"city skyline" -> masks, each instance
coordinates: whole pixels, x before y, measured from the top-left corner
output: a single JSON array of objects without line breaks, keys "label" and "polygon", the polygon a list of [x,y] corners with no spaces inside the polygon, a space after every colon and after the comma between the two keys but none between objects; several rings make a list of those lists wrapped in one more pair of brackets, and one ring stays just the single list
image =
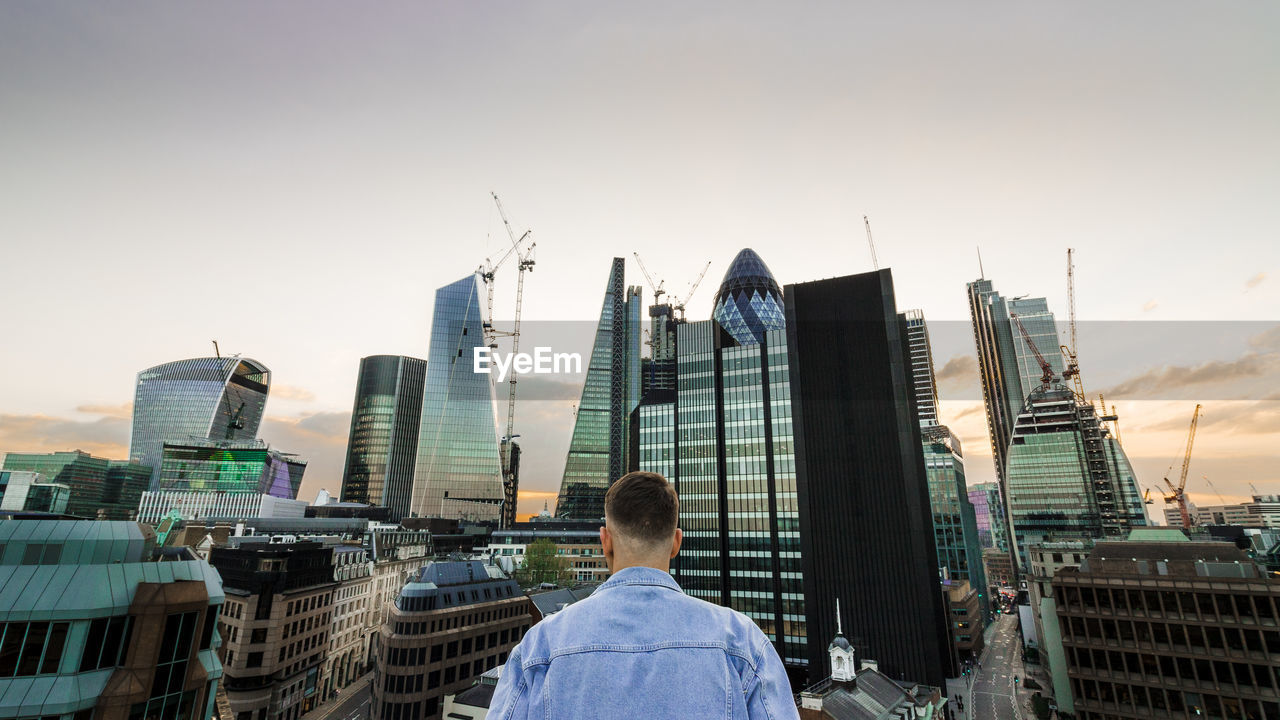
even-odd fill
[{"label": "city skyline", "polygon": [[[888,9],[736,10],[653,5],[642,8],[404,8],[372,18],[336,5],[312,4],[305,15],[243,5],[193,11],[0,6],[0,81],[11,109],[0,143],[0,225],[9,261],[0,301],[11,310],[0,384],[0,452],[83,450],[119,460],[127,456],[133,380],[141,368],[210,354],[209,340],[267,364],[274,376],[259,437],[310,462],[300,497],[339,490],[359,359],[374,354],[427,355],[432,292],[503,250],[507,240],[486,191],[499,192],[517,225],[534,229],[540,263],[525,286],[525,319],[594,321],[600,266],[635,250],[678,296],[708,259],[717,278],[741,248],[754,248],[783,285],[872,269],[859,215],[870,217],[881,267],[893,267],[899,302],[941,322],[966,320],[964,284],[985,275],[1005,294],[1045,296],[1060,321],[1066,318],[1065,249],[1077,248],[1077,303],[1084,322],[1251,321],[1253,342],[1199,343],[1180,354],[1133,357],[1129,374],[1090,392],[1145,378],[1208,394],[1188,489],[1197,505],[1218,504],[1202,473],[1231,501],[1280,482],[1269,448],[1280,442],[1280,345],[1275,228],[1280,102],[1264,89],[1280,81],[1280,59],[1270,38],[1280,9],[1256,6],[1230,14],[1194,5],[1138,4],[1117,10],[1012,8],[1002,16],[941,7],[924,19]],[[1154,488],[1181,447],[1193,401],[1166,399],[1141,384],[1113,397],[1140,485]],[[520,404],[522,513],[535,512],[558,488],[573,421],[571,399]],[[964,442],[969,483],[994,479],[971,347],[938,358],[942,419]],[[498,316],[511,312],[515,270],[499,271]],[[688,303],[691,321],[710,318],[713,291],[707,286]],[[369,319],[350,298],[401,310]],[[1086,384],[1099,347],[1080,349]],[[247,281],[236,263],[260,264],[261,279]],[[66,288],[48,299],[52,272]]]}]

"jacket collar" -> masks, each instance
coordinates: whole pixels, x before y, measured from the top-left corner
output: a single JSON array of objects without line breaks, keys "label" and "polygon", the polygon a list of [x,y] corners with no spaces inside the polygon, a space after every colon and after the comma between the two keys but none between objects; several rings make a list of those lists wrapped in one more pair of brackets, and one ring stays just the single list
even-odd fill
[{"label": "jacket collar", "polygon": [[680,586],[668,572],[649,567],[633,566],[620,570],[598,588],[599,591],[626,585],[648,585],[661,586],[682,593]]}]

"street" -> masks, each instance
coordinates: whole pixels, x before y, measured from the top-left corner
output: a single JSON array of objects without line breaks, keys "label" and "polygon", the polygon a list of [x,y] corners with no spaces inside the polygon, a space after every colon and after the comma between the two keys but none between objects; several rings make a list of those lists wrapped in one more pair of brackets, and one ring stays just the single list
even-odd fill
[{"label": "street", "polygon": [[340,694],[338,699],[324,704],[304,716],[304,720],[368,720],[371,714],[370,709],[371,694],[368,681],[356,683]]},{"label": "street", "polygon": [[972,693],[973,708],[971,717],[977,720],[1018,720],[1014,703],[1015,692],[1013,678],[1023,675],[1021,656],[1018,645],[1017,620],[1015,616],[1000,614],[995,624],[995,628],[981,659],[981,668],[976,673]]}]

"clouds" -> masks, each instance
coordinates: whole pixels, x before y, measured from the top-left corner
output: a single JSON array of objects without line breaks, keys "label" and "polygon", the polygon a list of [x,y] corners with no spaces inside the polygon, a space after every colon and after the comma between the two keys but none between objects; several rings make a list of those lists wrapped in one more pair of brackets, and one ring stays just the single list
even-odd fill
[{"label": "clouds", "polygon": [[118,405],[98,405],[92,404],[80,405],[75,408],[77,412],[100,415],[114,418],[131,419],[133,411],[133,403],[129,402]]},{"label": "clouds", "polygon": [[91,454],[112,459],[124,459],[128,453],[130,423],[127,417],[106,416],[90,421],[82,421],[37,414],[30,415],[0,414],[0,448],[7,452],[55,452],[79,449]]},{"label": "clouds", "polygon": [[350,424],[350,412],[314,412],[288,416],[271,415],[264,418],[258,435],[276,450],[301,456],[308,464],[298,498],[310,501],[318,490],[324,489],[337,496],[340,491]]},{"label": "clouds", "polygon": [[1158,302],[1153,299],[1148,301],[1141,307],[1144,312],[1150,312],[1158,307]]},{"label": "clouds", "polygon": [[1265,272],[1260,272],[1249,278],[1245,283],[1246,292],[1255,288],[1264,282],[1267,276]]},{"label": "clouds", "polygon": [[303,402],[310,402],[315,400],[315,394],[305,388],[288,385],[273,385],[270,389],[270,397],[276,399]]},{"label": "clouds", "polygon": [[1153,399],[1157,396],[1177,396],[1177,391],[1191,389],[1201,394],[1214,393],[1219,397],[1241,397],[1251,399],[1265,397],[1280,384],[1280,324],[1249,338],[1248,343],[1250,348],[1237,358],[1228,360],[1212,360],[1192,365],[1165,365],[1153,368],[1118,383],[1105,390],[1107,396]]}]

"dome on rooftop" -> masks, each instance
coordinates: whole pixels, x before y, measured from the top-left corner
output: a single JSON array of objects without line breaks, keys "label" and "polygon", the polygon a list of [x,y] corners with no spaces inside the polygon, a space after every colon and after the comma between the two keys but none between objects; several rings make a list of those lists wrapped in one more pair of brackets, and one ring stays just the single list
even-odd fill
[{"label": "dome on rooftop", "polygon": [[745,248],[737,254],[727,270],[716,295],[713,317],[735,340],[744,345],[757,344],[763,341],[766,331],[785,328],[782,290],[763,261],[751,248]]}]

